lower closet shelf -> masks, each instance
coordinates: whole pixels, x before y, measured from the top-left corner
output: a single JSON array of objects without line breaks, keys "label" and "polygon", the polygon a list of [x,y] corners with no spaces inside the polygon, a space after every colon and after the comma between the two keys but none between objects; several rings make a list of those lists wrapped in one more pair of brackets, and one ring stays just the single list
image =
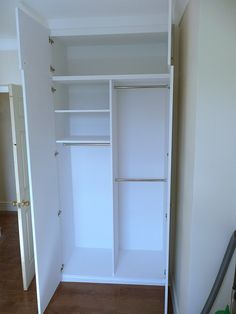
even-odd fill
[{"label": "lower closet shelf", "polygon": [[107,282],[107,278],[112,278],[112,250],[108,249],[92,248],[76,248],[72,254],[71,258],[69,260],[65,265],[62,275],[62,281],[69,282],[69,281],[80,282]]},{"label": "lower closet shelf", "polygon": [[159,251],[143,250],[120,250],[119,256],[119,260],[116,272],[116,281],[122,283],[138,284],[151,285],[165,285],[165,279],[164,270],[165,266],[163,252]]},{"label": "lower closet shelf", "polygon": [[161,286],[165,284],[164,265],[164,261],[163,252],[155,251],[133,250],[120,250],[118,263],[115,275],[113,275],[112,260],[112,250],[108,249],[86,248],[76,248],[72,254],[69,260],[65,265],[62,275],[62,281],[67,282],[82,282],[123,284],[150,285],[159,285]]}]

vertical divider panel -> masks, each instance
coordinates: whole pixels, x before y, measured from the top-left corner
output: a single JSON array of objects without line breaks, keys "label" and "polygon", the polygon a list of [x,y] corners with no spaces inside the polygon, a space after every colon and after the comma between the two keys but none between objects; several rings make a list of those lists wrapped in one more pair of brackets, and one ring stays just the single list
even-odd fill
[{"label": "vertical divider panel", "polygon": [[167,314],[168,312],[168,299],[169,277],[169,253],[170,243],[169,245],[170,237],[170,232],[171,198],[171,179],[172,157],[172,142],[173,114],[173,99],[174,77],[174,68],[172,65],[170,68],[170,85],[169,100],[168,109],[169,107],[167,119],[168,119],[168,158],[167,168],[166,175],[167,173],[166,192],[166,209],[167,213],[166,230],[166,269],[165,292],[165,306],[164,313]]},{"label": "vertical divider panel", "polygon": [[109,97],[110,113],[111,143],[111,148],[112,154],[111,152],[112,178],[112,190],[113,196],[112,194],[113,206],[113,258],[112,256],[113,264],[113,275],[115,275],[117,267],[119,255],[119,231],[118,198],[118,186],[115,180],[118,174],[118,149],[117,144],[118,146],[117,134],[118,136],[117,127],[117,110],[116,95],[114,91],[114,83],[111,79],[109,82]]}]

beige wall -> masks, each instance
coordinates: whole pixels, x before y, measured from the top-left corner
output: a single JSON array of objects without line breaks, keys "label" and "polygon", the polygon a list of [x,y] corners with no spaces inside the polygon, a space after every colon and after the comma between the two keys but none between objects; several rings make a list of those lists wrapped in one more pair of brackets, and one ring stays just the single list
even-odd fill
[{"label": "beige wall", "polygon": [[[176,304],[181,314],[199,314],[212,286],[229,239],[236,226],[236,157],[236,64],[234,60],[236,53],[235,31],[236,27],[236,0],[192,0],[187,8],[180,26],[181,45],[180,78],[180,96],[179,100],[180,112],[180,118],[178,196],[178,209],[176,257],[174,276],[174,284],[176,299]],[[223,308],[229,300],[233,276],[233,262],[219,296],[215,308]],[[199,12],[196,8],[200,3]]]},{"label": "beige wall", "polygon": [[18,54],[16,50],[2,51],[0,49],[0,85],[13,84],[20,84],[21,80],[20,75],[19,65],[18,58]]},{"label": "beige wall", "polygon": [[[178,123],[179,127],[178,133],[179,137],[177,180],[177,211],[176,232],[175,267],[173,277],[173,282],[176,294],[176,299],[178,303],[176,306],[181,309],[181,314],[187,311],[187,304],[189,289],[189,277],[190,255],[191,244],[190,237],[191,233],[193,186],[194,171],[195,149],[196,101],[197,102],[196,88],[197,80],[197,58],[198,30],[198,16],[199,6],[197,1],[192,1],[189,5],[184,17],[181,22],[179,36],[179,99],[178,106],[179,110],[178,115],[179,119]],[[195,62],[191,62],[194,58]]]},{"label": "beige wall", "polygon": [[[10,111],[9,94],[5,93],[0,95],[0,201],[11,201],[16,199],[16,193],[14,171],[13,148],[11,129]],[[0,210],[16,210],[16,208],[10,205],[0,204]]]}]

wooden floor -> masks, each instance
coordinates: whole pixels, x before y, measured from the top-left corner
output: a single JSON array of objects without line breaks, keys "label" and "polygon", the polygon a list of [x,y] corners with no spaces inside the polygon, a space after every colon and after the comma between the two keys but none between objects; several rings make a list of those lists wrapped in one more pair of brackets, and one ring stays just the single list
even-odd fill
[{"label": "wooden floor", "polygon": [[[47,314],[57,313],[96,314],[163,314],[164,289],[160,287],[141,286],[90,284],[66,283],[61,283],[58,288],[45,312]],[[15,213],[8,212],[0,212],[0,226],[2,230],[2,236],[0,239],[0,314],[8,313],[37,314],[35,282],[32,283],[29,291],[23,292],[21,275],[20,260],[19,241],[18,234],[17,217]],[[168,313],[173,313],[171,309]]]}]

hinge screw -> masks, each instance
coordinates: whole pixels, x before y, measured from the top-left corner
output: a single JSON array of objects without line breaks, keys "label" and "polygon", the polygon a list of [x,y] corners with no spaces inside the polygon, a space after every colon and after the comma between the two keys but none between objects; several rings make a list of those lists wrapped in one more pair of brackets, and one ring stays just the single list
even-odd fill
[{"label": "hinge screw", "polygon": [[49,36],[49,42],[52,46],[54,44],[54,40]]},{"label": "hinge screw", "polygon": [[55,157],[59,155],[59,152],[57,151],[55,151],[54,154]]},{"label": "hinge screw", "polygon": [[52,93],[56,92],[56,88],[52,87],[51,86],[51,91]]},{"label": "hinge screw", "polygon": [[50,65],[50,72],[54,73],[55,72],[55,68]]},{"label": "hinge screw", "polygon": [[58,216],[60,216],[62,212],[60,209],[58,212]]}]

